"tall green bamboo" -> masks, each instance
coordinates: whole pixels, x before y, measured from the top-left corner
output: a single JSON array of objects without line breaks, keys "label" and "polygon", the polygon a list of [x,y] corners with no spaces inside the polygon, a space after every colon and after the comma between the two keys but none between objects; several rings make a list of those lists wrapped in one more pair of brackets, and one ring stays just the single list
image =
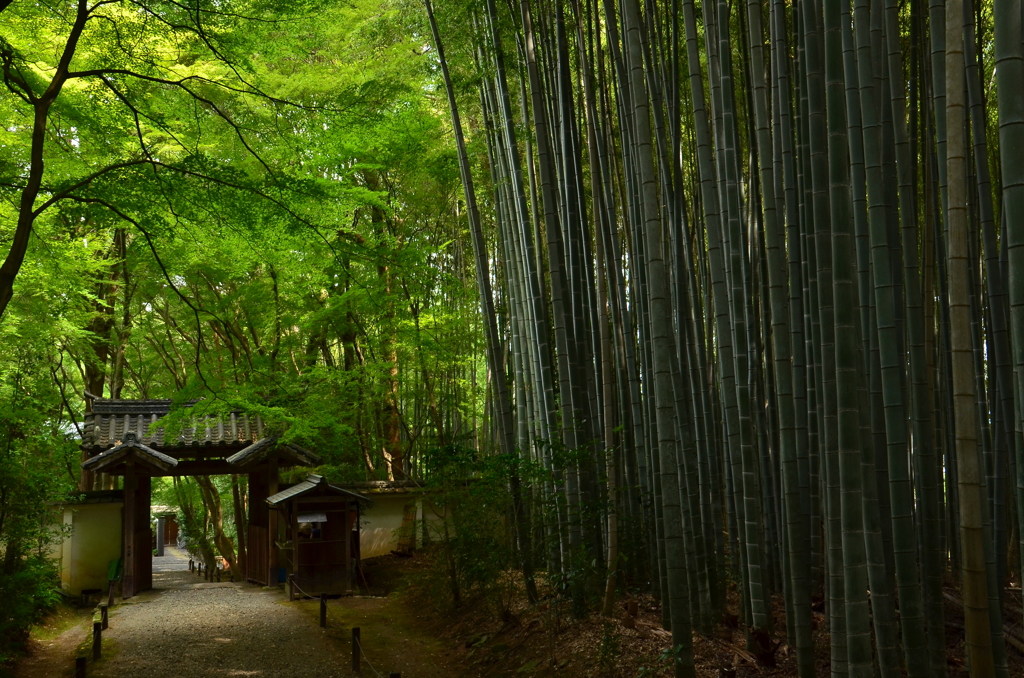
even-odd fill
[{"label": "tall green bamboo", "polygon": [[[1009,276],[1008,283],[1012,348],[1014,411],[1014,428],[1017,476],[1016,481],[1019,552],[1024,554],[1024,449],[1024,163],[1018,154],[1006,150],[1024,147],[1024,90],[1018,84],[1024,80],[1024,48],[1022,44],[1022,10],[1020,0],[994,0],[996,74],[998,86],[998,111],[1001,177],[1005,232],[1004,248],[1009,260]],[[1024,576],[1024,557],[1020,557],[1021,567]]]},{"label": "tall green bamboo", "polygon": [[825,33],[825,71],[829,142],[828,146],[832,260],[832,277],[834,290],[835,346],[835,381],[838,424],[837,448],[842,532],[842,573],[847,635],[847,661],[851,677],[872,675],[871,631],[867,595],[867,575],[862,509],[862,480],[858,389],[858,376],[863,368],[858,317],[858,293],[855,281],[852,234],[852,199],[850,191],[850,177],[841,20],[841,0],[825,0],[823,4]]},{"label": "tall green bamboo", "polygon": [[653,400],[656,407],[664,529],[673,645],[678,648],[674,663],[676,676],[694,676],[691,630],[685,571],[680,567],[684,563],[676,456],[675,405],[671,369],[671,356],[674,350],[670,326],[671,311],[669,307],[662,246],[662,226],[652,148],[648,96],[643,70],[643,55],[640,38],[641,18],[636,0],[625,0],[623,4],[624,56],[628,66],[636,139],[636,148],[641,181],[640,194],[644,223],[649,292],[651,339],[655,363]]},{"label": "tall green bamboo", "polygon": [[[517,23],[499,2],[487,0],[484,31],[464,37],[478,52],[488,173],[492,176],[501,303],[496,335],[507,347],[513,438],[521,448],[561,425],[559,448],[533,455],[551,465],[550,495],[560,510],[549,568],[561,566],[575,601],[604,593],[606,611],[620,581],[653,588],[681,657],[674,670],[689,675],[691,622],[710,631],[725,605],[716,571],[731,566],[739,595],[734,610],[747,629],[748,649],[767,664],[773,647],[770,596],[780,593],[799,675],[815,673],[811,613],[825,591],[832,674],[938,676],[946,669],[943,581],[951,552],[965,578],[971,657],[978,655],[978,615],[989,615],[988,648],[998,672],[1003,649],[997,589],[1012,554],[999,546],[1013,522],[1003,523],[1002,479],[1024,435],[1018,386],[1024,351],[1006,331],[1023,322],[1024,293],[1013,266],[1021,251],[1011,198],[1024,181],[1005,151],[1008,141],[985,139],[986,24],[964,6],[930,2],[928,32],[924,0],[912,0],[905,17],[897,0],[773,0],[766,18],[763,2],[715,3],[584,0],[519,4]],[[995,9],[1013,20],[997,23],[1000,135],[1024,140],[1024,113],[1002,76],[1022,71],[1019,0],[1008,11],[1001,0]],[[990,152],[1002,162],[1000,199],[986,207],[985,158]],[[528,189],[521,175],[517,120],[526,120]],[[503,81],[521,72],[519,111]],[[501,46],[513,34],[520,59],[503,63]],[[972,147],[965,146],[964,94],[970,98]],[[960,16],[967,41],[946,34],[952,16]],[[1000,285],[1010,292],[1012,312],[1000,321]],[[543,314],[550,313],[552,345],[542,349]],[[994,214],[1006,214],[1006,236],[995,232]],[[979,576],[991,592],[978,599]],[[917,60],[927,42],[932,59]],[[588,580],[583,563],[597,564]]]},{"label": "tall green bamboo", "polygon": [[989,620],[989,603],[982,515],[984,511],[975,388],[974,364],[970,328],[966,144],[965,133],[965,68],[963,48],[962,0],[951,0],[947,3],[945,41],[948,208],[948,253],[949,295],[956,440],[956,451],[960,512],[966,641],[972,676],[995,676],[995,669]]},{"label": "tall green bamboo", "polygon": [[896,309],[888,234],[886,193],[882,168],[882,142],[879,99],[876,95],[872,38],[878,35],[871,25],[870,4],[868,0],[856,0],[854,9],[858,57],[858,67],[869,207],[869,221],[878,341],[885,412],[886,447],[890,484],[887,489],[891,499],[896,573],[901,614],[903,645],[908,675],[922,678],[928,674],[928,664],[915,660],[923,654],[926,642],[922,597],[917,565],[917,547],[910,476],[909,451],[901,378],[906,363],[899,354],[899,341],[896,335]]}]

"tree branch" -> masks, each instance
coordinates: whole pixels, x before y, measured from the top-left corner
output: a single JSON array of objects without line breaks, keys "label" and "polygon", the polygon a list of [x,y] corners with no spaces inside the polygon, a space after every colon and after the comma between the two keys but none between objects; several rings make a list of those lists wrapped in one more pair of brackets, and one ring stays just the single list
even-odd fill
[{"label": "tree branch", "polygon": [[86,0],[78,0],[76,17],[53,78],[43,94],[33,102],[34,118],[29,165],[29,177],[21,196],[18,215],[18,220],[10,250],[0,270],[0,319],[13,296],[14,282],[23,264],[35,218],[34,205],[40,189],[44,172],[43,150],[45,141],[49,109],[59,95],[66,80],[69,66],[88,18],[89,10]]},{"label": "tree branch", "polygon": [[202,371],[201,361],[202,331],[200,313],[200,309],[193,305],[189,299],[184,295],[174,283],[156,249],[150,234],[137,220],[131,217],[114,205],[100,198],[91,198],[69,195],[65,198],[79,202],[97,204],[106,208],[127,222],[132,224],[145,238],[148,246],[167,283],[179,298],[192,310],[196,320],[197,336],[194,364],[199,378],[210,392],[213,392]]},{"label": "tree branch", "polygon": [[97,178],[105,174],[116,170],[139,165],[148,164],[152,161],[146,160],[135,160],[108,166],[85,177],[74,184],[67,187],[55,193],[39,207],[32,212],[33,219],[38,217],[43,211],[57,202],[70,196],[75,191],[88,185]]}]

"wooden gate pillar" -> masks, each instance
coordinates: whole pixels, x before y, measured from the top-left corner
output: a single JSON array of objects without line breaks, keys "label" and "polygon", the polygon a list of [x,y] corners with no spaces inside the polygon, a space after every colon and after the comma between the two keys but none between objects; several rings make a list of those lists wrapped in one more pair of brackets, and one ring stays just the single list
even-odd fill
[{"label": "wooden gate pillar", "polygon": [[268,495],[267,475],[265,467],[249,471],[249,519],[247,551],[248,562],[246,575],[249,581],[268,586],[272,581],[267,577],[270,572],[269,550],[268,509],[266,501]]},{"label": "wooden gate pillar", "polygon": [[[275,572],[278,568],[279,558],[279,551],[277,546],[278,538],[278,511],[268,509],[268,564],[269,568],[268,575],[268,583],[273,583],[275,579]],[[267,477],[267,485],[268,497],[276,494],[279,490],[279,468],[278,461],[275,455],[268,460]]]},{"label": "wooden gate pillar", "polygon": [[134,463],[128,461],[123,479],[124,488],[123,492],[124,496],[123,517],[122,523],[123,533],[122,566],[123,570],[122,587],[122,597],[126,599],[136,595],[136,574],[135,570],[136,552],[135,534],[137,525],[138,479]]},{"label": "wooden gate pillar", "polygon": [[124,478],[123,539],[123,568],[122,597],[126,599],[152,587],[151,531],[149,521],[151,490],[151,478],[147,475],[142,475],[136,467],[134,461],[130,460],[126,466]]},{"label": "wooden gate pillar", "polygon": [[344,593],[349,594],[352,590],[352,585],[354,574],[352,565],[353,561],[352,556],[352,537],[353,519],[355,515],[355,507],[353,503],[345,501],[342,505],[344,509],[343,529],[342,532],[343,538],[344,578]]},{"label": "wooden gate pillar", "polygon": [[151,508],[152,478],[148,475],[138,475],[137,480],[137,492],[136,507],[138,511],[137,518],[137,526],[135,539],[138,559],[136,563],[136,592],[138,593],[152,589],[153,581],[152,561],[153,541],[153,532],[150,520]]}]

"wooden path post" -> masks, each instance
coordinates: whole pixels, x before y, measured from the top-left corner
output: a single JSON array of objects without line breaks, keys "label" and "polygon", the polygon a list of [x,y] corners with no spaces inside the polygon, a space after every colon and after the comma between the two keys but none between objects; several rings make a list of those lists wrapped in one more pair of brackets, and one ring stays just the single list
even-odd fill
[{"label": "wooden path post", "polygon": [[360,644],[360,638],[361,632],[360,627],[353,627],[352,632],[352,670],[356,673],[360,673],[360,653],[361,649]]},{"label": "wooden path post", "polygon": [[102,629],[105,630],[109,628],[108,605],[106,604],[101,604],[100,608],[101,616],[101,621]]},{"label": "wooden path post", "polygon": [[77,656],[75,662],[75,678],[86,678],[87,658],[84,656]]},{"label": "wooden path post", "polygon": [[95,661],[100,659],[102,655],[101,649],[102,637],[102,622],[96,621],[93,624],[93,660]]},{"label": "wooden path post", "polygon": [[320,628],[326,628],[327,624],[327,602],[326,593],[320,593]]}]

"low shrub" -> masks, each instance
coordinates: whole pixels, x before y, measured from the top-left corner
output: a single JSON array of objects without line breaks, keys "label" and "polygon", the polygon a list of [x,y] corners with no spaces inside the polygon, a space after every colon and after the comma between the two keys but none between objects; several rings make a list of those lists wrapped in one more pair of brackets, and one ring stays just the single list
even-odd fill
[{"label": "low shrub", "polygon": [[59,602],[59,574],[54,561],[40,556],[29,556],[22,560],[13,573],[6,576],[0,576],[0,599],[3,603],[0,607],[0,665],[8,663],[24,650],[30,627],[37,622]]}]

